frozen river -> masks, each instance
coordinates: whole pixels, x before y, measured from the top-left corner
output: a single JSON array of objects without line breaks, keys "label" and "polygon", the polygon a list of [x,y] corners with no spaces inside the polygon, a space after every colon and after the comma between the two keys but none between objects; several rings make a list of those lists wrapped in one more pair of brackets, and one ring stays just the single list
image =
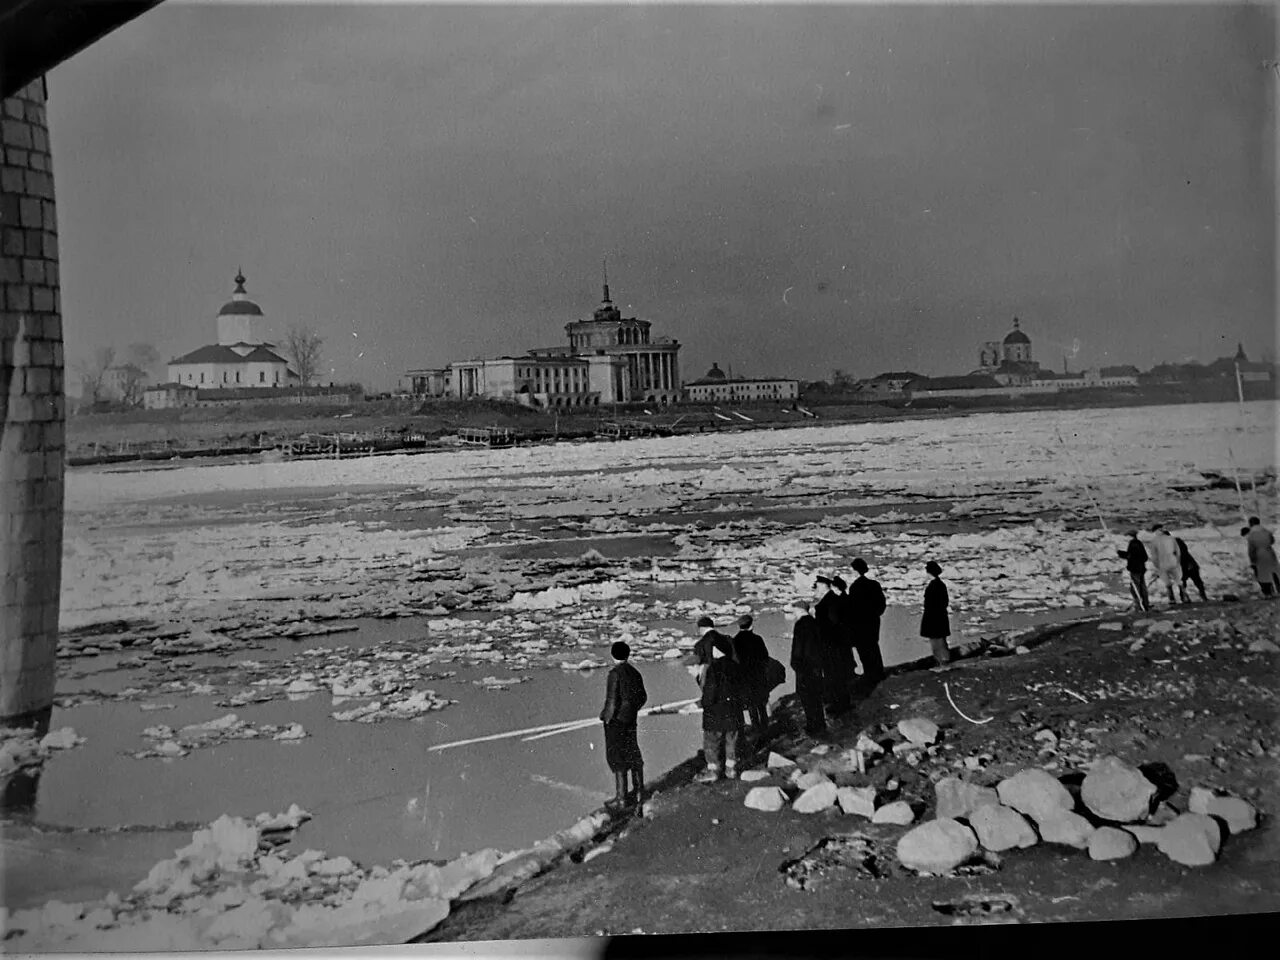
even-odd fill
[{"label": "frozen river", "polygon": [[[883,641],[890,664],[928,653],[915,631],[925,558],[938,558],[949,571],[958,638],[1125,606],[1115,553],[1118,527],[1155,518],[1174,524],[1199,556],[1211,592],[1245,589],[1236,492],[1206,487],[1202,471],[1252,474],[1275,465],[1276,405],[1254,403],[1241,415],[1234,405],[972,415],[962,418],[369,459],[71,471],[68,480],[63,621],[80,632],[65,650],[53,727],[71,726],[87,741],[50,759],[30,796],[10,796],[3,841],[5,903],[14,906],[123,891],[201,825],[224,813],[248,816],[297,804],[314,814],[293,843],[368,863],[448,857],[485,847],[515,849],[565,826],[601,804],[611,788],[598,727],[531,742],[506,740],[428,754],[431,744],[597,714],[604,684],[603,666],[611,640],[629,639],[654,704],[691,697],[697,690],[676,659],[692,641],[691,620],[704,611],[723,624],[750,610],[775,656],[785,661],[789,640],[778,610],[822,572],[848,572],[851,557],[866,555],[890,596]],[[642,726],[641,743],[651,778],[694,753],[700,740],[698,716],[660,716]],[[184,736],[182,729],[232,715],[241,733],[301,727],[299,739]],[[1247,506],[1275,518],[1274,485],[1252,493]],[[351,629],[311,636],[314,625]],[[123,633],[93,626],[125,621]]]}]

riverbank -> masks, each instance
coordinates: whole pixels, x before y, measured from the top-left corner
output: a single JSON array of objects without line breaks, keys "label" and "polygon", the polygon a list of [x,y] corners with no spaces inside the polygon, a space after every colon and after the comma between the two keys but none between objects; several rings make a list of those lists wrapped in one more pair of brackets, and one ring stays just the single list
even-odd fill
[{"label": "riverbank", "polygon": [[[1185,812],[1192,787],[1209,787],[1244,798],[1260,811],[1258,828],[1226,838],[1216,864],[1182,867],[1146,843],[1130,858],[1096,863],[1086,852],[1043,841],[947,876],[921,877],[900,867],[892,851],[907,827],[876,823],[834,808],[807,816],[785,807],[774,814],[745,807],[744,796],[754,786],[786,783],[779,772],[757,783],[690,784],[697,759],[671,772],[669,788],[652,798],[649,817],[621,824],[597,846],[599,854],[567,861],[488,898],[461,904],[422,942],[569,937],[597,935],[936,925],[985,921],[1138,919],[1273,911],[1280,907],[1280,841],[1273,814],[1280,741],[1275,739],[1278,678],[1274,648],[1280,605],[1257,600],[1179,607],[1142,617],[1113,617],[1049,631],[1025,655],[977,656],[942,674],[917,670],[892,675],[822,744],[796,734],[796,703],[784,701],[772,750],[810,769],[854,746],[861,733],[888,745],[901,718],[926,717],[940,726],[939,744],[913,762],[891,752],[864,773],[835,772],[836,784],[876,788],[878,804],[904,799],[920,823],[936,815],[935,780],[950,776],[989,786],[1029,766],[1047,768],[1077,794],[1082,772],[1097,758],[1114,755],[1151,773],[1170,807]],[[858,833],[872,859],[814,855],[825,838]]]}]

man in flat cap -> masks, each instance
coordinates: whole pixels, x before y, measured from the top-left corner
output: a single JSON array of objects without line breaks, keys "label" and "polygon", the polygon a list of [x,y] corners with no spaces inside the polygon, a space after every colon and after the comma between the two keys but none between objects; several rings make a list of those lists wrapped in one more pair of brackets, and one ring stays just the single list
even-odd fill
[{"label": "man in flat cap", "polygon": [[741,671],[744,699],[750,719],[753,739],[757,744],[764,739],[767,722],[767,704],[769,692],[766,677],[766,666],[770,657],[765,640],[752,630],[753,618],[748,614],[737,619],[738,632],[733,638],[733,650]]}]

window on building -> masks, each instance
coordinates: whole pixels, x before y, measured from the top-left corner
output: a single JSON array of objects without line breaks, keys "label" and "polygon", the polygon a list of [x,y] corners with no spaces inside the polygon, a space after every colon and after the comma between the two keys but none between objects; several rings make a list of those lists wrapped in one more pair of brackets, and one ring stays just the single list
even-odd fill
[{"label": "window on building", "polygon": [[265,375],[265,371],[259,371],[259,383],[265,383],[266,379]]},{"label": "window on building", "polygon": [[203,372],[201,372],[200,377],[200,382],[203,383],[205,382],[205,376]]},{"label": "window on building", "polygon": [[228,381],[228,376],[227,371],[224,370],[222,376],[222,382],[225,383]]},{"label": "window on building", "polygon": [[239,383],[241,382],[241,372],[237,371],[235,376],[236,378],[236,382]]}]

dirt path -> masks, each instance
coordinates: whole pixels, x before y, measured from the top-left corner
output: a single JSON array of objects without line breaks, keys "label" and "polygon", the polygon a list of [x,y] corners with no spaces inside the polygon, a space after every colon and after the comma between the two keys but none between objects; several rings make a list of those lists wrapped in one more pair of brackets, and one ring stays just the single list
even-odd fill
[{"label": "dirt path", "polygon": [[[877,825],[834,809],[815,815],[759,812],[742,805],[750,783],[681,784],[654,797],[652,816],[620,827],[606,851],[584,863],[566,862],[503,896],[462,905],[426,941],[513,939],[637,933],[675,933],[1015,921],[1131,919],[1253,912],[1280,909],[1280,834],[1273,821],[1280,743],[1276,726],[1277,653],[1248,651],[1250,643],[1276,639],[1280,603],[1253,601],[1179,608],[1144,618],[1110,618],[1123,629],[1103,629],[1098,622],[1069,627],[1025,655],[974,658],[943,674],[917,671],[890,677],[828,741],[835,751],[854,743],[860,730],[886,742],[899,719],[917,715],[934,719],[942,729],[939,748],[915,765],[889,756],[863,774],[835,774],[836,783],[877,786],[885,796],[911,801],[920,820],[934,817],[934,780],[949,775],[991,785],[1027,766],[1049,766],[1070,787],[1082,778],[1081,764],[1111,753],[1145,769],[1176,809],[1185,811],[1191,786],[1212,786],[1247,798],[1261,812],[1258,829],[1227,838],[1216,865],[1183,868],[1147,844],[1129,859],[1100,863],[1081,851],[1045,843],[999,856],[998,866],[951,877],[921,877],[905,872],[892,853],[905,827]],[[861,833],[864,855],[804,873],[805,890],[789,884],[783,871],[829,836]],[[781,709],[774,749],[807,765],[814,742],[794,735],[794,702]],[[943,683],[968,717],[994,720],[981,726],[962,719],[949,703]]]}]

